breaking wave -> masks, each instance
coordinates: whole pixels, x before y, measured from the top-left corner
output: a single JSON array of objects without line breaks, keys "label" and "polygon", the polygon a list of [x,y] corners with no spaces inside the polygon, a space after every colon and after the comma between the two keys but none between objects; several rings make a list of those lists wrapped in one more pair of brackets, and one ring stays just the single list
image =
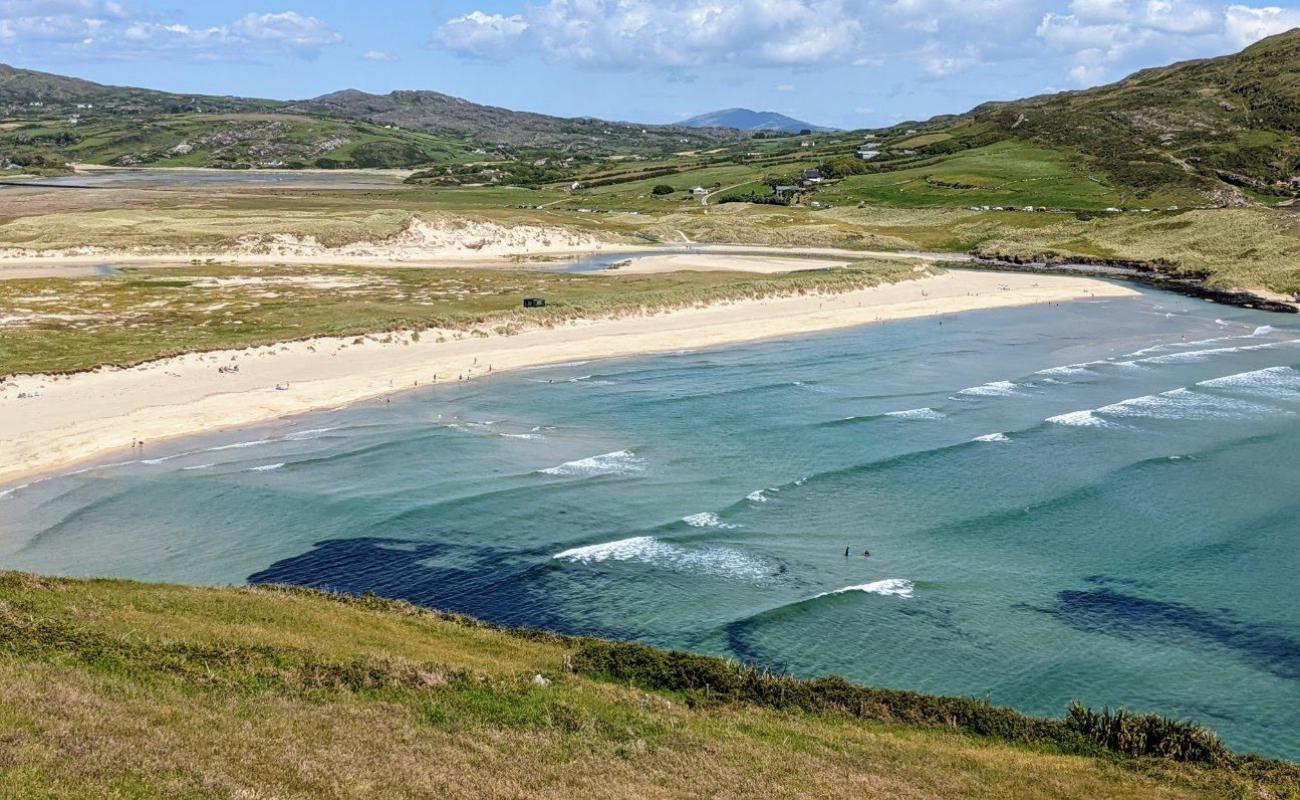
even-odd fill
[{"label": "breaking wave", "polygon": [[716,513],[710,512],[702,512],[682,517],[682,522],[692,527],[701,528],[734,529],[739,528],[739,525],[724,522]]},{"label": "breaking wave", "polygon": [[539,470],[543,474],[560,476],[589,477],[604,475],[628,475],[644,472],[646,468],[645,460],[635,456],[632,451],[622,450],[563,463],[559,465]]},{"label": "breaking wave", "polygon": [[1002,380],[986,383],[981,385],[960,390],[957,394],[963,396],[987,396],[991,397],[1004,396],[1013,396],[1018,394],[1019,385],[1011,381]]},{"label": "breaking wave", "polygon": [[259,439],[206,448],[204,452],[213,452],[257,446],[270,443],[275,440],[269,439]]},{"label": "breaking wave", "polygon": [[1300,372],[1289,366],[1279,366],[1246,372],[1198,382],[1197,386],[1214,389],[1229,390],[1276,399],[1300,399]]},{"label": "breaking wave", "polygon": [[972,441],[977,442],[1006,442],[1010,441],[1009,437],[1005,434],[1001,432],[998,432],[975,437]]},{"label": "breaking wave", "polygon": [[928,407],[911,409],[905,410],[888,412],[883,416],[912,420],[937,420],[945,418],[945,415]]},{"label": "breaking wave", "polygon": [[893,596],[905,599],[913,597],[914,587],[913,581],[907,579],[891,578],[865,584],[849,586],[815,595],[813,599],[853,592],[861,592],[886,596]]},{"label": "breaking wave", "polygon": [[696,549],[690,549],[648,536],[639,536],[621,540],[572,548],[553,555],[552,559],[573,563],[590,564],[609,562],[633,562],[676,571],[712,575],[725,578],[749,581],[761,581],[770,577],[774,571],[769,564],[732,548],[713,546]]},{"label": "breaking wave", "polygon": [[254,472],[264,472],[277,470],[285,466],[285,462],[280,462],[278,463],[268,464],[249,468],[247,471]]}]

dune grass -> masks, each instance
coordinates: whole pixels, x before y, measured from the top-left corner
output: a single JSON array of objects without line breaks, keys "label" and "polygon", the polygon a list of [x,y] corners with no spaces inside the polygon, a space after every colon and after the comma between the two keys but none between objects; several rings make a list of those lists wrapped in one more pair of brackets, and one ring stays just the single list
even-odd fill
[{"label": "dune grass", "polygon": [[[840,268],[767,275],[730,272],[684,272],[648,275],[547,273],[542,271],[342,267],[243,267],[210,265],[126,270],[123,274],[94,278],[48,278],[0,282],[0,319],[6,322],[0,344],[0,375],[36,372],[73,372],[105,365],[123,366],[186,352],[242,348],[322,336],[345,336],[433,330],[471,335],[514,332],[528,326],[550,326],[578,319],[641,314],[706,303],[815,292],[840,292],[923,276],[909,260],[862,261]],[[544,309],[522,309],[523,298],[539,296],[549,301]]]},{"label": "dune grass", "polygon": [[[189,588],[103,580],[86,582],[4,573],[0,583],[0,794],[8,798],[528,798],[864,797],[1170,798],[1278,796],[1295,788],[1294,766],[1261,760],[1212,766],[1021,742],[932,723],[862,717],[831,708],[806,710],[740,697],[711,696],[679,679],[648,687],[642,677],[609,676],[610,657],[593,665],[594,654],[620,652],[618,644],[503,629],[379,599],[326,596],[305,590]],[[691,674],[722,678],[740,668],[715,658],[694,661]],[[631,646],[637,663],[675,664],[685,657]]]},{"label": "dune grass", "polygon": [[1300,213],[1260,208],[1193,210],[1174,214],[1124,214],[1084,221],[1070,216],[1056,218],[1045,225],[1032,228],[1007,225],[988,230],[973,250],[980,255],[1032,259],[1042,256],[1071,256],[1159,263],[1161,271],[1203,278],[1212,286],[1223,288],[1261,288],[1284,293],[1300,292]]}]

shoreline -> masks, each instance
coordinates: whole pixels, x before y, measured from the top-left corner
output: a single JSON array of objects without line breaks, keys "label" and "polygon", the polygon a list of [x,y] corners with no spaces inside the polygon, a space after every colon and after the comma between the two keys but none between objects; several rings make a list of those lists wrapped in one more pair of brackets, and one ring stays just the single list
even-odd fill
[{"label": "shoreline", "polygon": [[[326,337],[240,350],[191,353],[126,368],[60,376],[14,375],[10,389],[38,396],[19,399],[8,391],[0,399],[0,449],[10,456],[0,468],[0,487],[127,450],[131,441],[156,442],[231,429],[368,400],[402,391],[530,367],[740,344],[900,320],[971,311],[1088,299],[1134,297],[1138,292],[1121,285],[1084,277],[953,271],[932,277],[835,294],[789,296],[663,311],[634,317],[590,319],[559,327],[477,338],[462,332],[432,330],[340,338]],[[218,366],[239,365],[239,374],[218,373]]]}]

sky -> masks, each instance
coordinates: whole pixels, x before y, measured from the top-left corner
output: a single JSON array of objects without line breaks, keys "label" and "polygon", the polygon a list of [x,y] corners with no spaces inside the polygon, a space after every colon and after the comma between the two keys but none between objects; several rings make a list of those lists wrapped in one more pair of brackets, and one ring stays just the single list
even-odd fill
[{"label": "sky", "polygon": [[186,92],[301,99],[348,87],[382,93],[397,89],[431,89],[482,103],[551,114],[663,123],[730,106],[777,111],[817,124],[846,128],[875,127],[966,110],[987,100],[1012,98],[1106,83],[1141,68],[1233,52],[1269,35],[1300,26],[1300,0],[1255,5],[1194,0],[530,0],[0,0],[0,63],[116,84]]}]

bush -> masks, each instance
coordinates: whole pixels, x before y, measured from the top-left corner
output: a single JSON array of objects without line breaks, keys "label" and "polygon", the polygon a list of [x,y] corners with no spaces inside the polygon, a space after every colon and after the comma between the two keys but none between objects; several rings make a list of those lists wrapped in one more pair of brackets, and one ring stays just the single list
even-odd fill
[{"label": "bush", "polygon": [[657,195],[665,195],[672,194],[674,191],[673,187],[665,184],[660,184],[653,187],[652,194]]},{"label": "bush", "polygon": [[1065,720],[1039,718],[970,698],[933,696],[913,692],[862,687],[838,677],[803,680],[771,673],[721,658],[660,650],[637,644],[590,640],[582,643],[572,660],[575,671],[591,676],[630,682],[646,689],[683,692],[689,705],[704,705],[746,702],[777,709],[846,715],[876,720],[943,727],[1017,742],[1052,745],[1068,752],[1086,752],[1095,747],[1132,756],[1155,756],[1177,761],[1217,765],[1229,763],[1234,757],[1213,733],[1193,723],[1166,719],[1155,715],[1134,715],[1122,710],[1094,712],[1075,702]]}]

